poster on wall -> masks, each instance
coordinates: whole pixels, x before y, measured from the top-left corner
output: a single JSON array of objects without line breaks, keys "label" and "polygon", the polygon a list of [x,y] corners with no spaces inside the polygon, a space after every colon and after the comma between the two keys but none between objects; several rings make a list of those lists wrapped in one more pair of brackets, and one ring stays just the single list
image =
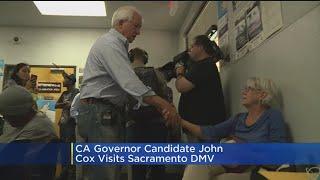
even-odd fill
[{"label": "poster on wall", "polygon": [[56,101],[54,100],[46,100],[40,99],[36,101],[39,111],[40,111],[46,114],[50,120],[54,123],[55,121],[55,107]]},{"label": "poster on wall", "polygon": [[234,61],[244,56],[254,49],[258,47],[264,41],[274,33],[279,30],[282,26],[281,6],[281,2],[249,1],[233,1],[229,3],[229,10],[232,11],[229,15],[229,18],[232,23],[229,29],[231,29],[232,35],[230,38],[230,47],[231,61]]},{"label": "poster on wall", "polygon": [[260,9],[260,5],[259,1],[255,1],[252,5],[253,6],[249,8],[247,12],[246,20],[248,29],[248,36],[250,41],[255,37],[262,32],[262,23]]},{"label": "poster on wall", "polygon": [[233,10],[234,14],[238,14],[237,12],[241,11],[241,10],[247,6],[248,1],[231,1],[232,5],[232,12]]},{"label": "poster on wall", "polygon": [[0,59],[0,77],[3,77],[4,73],[4,60],[2,59]]},{"label": "poster on wall", "polygon": [[61,93],[61,83],[59,82],[38,82],[37,88],[39,93]]},{"label": "poster on wall", "polygon": [[220,19],[227,14],[227,2],[223,1],[218,1],[217,4],[218,12],[217,10],[218,14],[218,19]]},{"label": "poster on wall", "polygon": [[238,59],[245,55],[248,51],[248,49],[247,44],[249,40],[247,30],[246,18],[246,14],[245,12],[241,12],[238,17],[237,16],[234,25],[235,26],[234,31],[235,42],[236,50],[236,59]]},{"label": "poster on wall", "polygon": [[4,70],[4,60],[2,59],[0,59],[0,92],[1,92],[3,85]]},{"label": "poster on wall", "polygon": [[281,2],[279,1],[261,1],[261,10],[263,26],[263,31],[265,38],[268,38],[269,37],[277,31],[283,26],[281,10]]},{"label": "poster on wall", "polygon": [[247,13],[246,19],[248,32],[248,37],[250,42],[248,47],[250,52],[252,50],[261,44],[265,39],[264,35],[263,34],[263,28],[261,16],[261,12],[260,1],[252,1],[249,6]]},{"label": "poster on wall", "polygon": [[217,1],[218,22],[217,26],[218,32],[218,43],[220,48],[226,57],[230,56],[229,55],[229,50],[228,46],[229,44],[229,40],[228,29],[229,31],[228,24],[228,2],[224,1]]}]

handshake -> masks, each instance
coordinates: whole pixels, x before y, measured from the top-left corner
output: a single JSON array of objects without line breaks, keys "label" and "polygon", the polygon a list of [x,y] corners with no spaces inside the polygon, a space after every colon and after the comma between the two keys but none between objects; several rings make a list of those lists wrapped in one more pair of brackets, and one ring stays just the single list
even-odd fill
[{"label": "handshake", "polygon": [[162,110],[161,113],[164,118],[166,121],[166,126],[171,127],[176,127],[180,126],[181,122],[181,118],[179,114],[177,113],[176,109],[172,104],[171,107],[168,107]]}]

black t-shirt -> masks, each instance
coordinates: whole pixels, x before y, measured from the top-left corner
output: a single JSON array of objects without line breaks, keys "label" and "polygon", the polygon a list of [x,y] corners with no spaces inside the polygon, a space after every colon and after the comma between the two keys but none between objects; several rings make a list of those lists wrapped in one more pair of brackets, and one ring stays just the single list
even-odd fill
[{"label": "black t-shirt", "polygon": [[[64,91],[61,95],[57,102],[58,103],[68,102],[72,103],[73,100],[76,95],[80,92],[79,89],[75,88],[70,91]],[[67,108],[63,107],[62,113],[61,117],[60,122],[67,122],[70,117],[70,107]]]},{"label": "black t-shirt", "polygon": [[193,63],[187,71],[185,75],[185,78],[194,84],[194,88],[188,92],[182,93],[180,98],[179,105],[179,112],[182,118],[193,123],[200,125],[214,125],[219,123],[225,120],[225,111],[224,100],[220,78],[219,73],[216,66],[214,62],[210,57],[206,59],[198,62]]}]

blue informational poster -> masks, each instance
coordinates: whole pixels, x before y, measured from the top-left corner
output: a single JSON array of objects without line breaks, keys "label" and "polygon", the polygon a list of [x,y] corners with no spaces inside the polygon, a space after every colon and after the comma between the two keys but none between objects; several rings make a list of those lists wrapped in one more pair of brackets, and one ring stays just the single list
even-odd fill
[{"label": "blue informational poster", "polygon": [[47,100],[39,99],[41,100],[37,100],[37,103],[36,101],[39,110],[47,115],[52,122],[55,122],[55,107],[56,101],[54,100]]},{"label": "blue informational poster", "polygon": [[218,19],[222,18],[227,12],[227,2],[223,1],[217,1],[218,16]]},{"label": "blue informational poster", "polygon": [[4,60],[2,59],[0,59],[0,76],[3,76],[4,74]]}]

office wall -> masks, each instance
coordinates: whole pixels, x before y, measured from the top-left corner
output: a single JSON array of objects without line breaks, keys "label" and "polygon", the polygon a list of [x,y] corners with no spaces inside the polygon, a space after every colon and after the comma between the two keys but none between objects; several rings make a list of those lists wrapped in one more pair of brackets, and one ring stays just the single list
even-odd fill
[{"label": "office wall", "polygon": [[[320,142],[320,136],[319,132],[320,128],[319,116],[318,112],[320,108],[319,102],[320,98],[318,94],[320,90],[320,84],[318,83],[320,62],[319,60],[320,54],[319,50],[320,44],[320,25],[319,21],[320,13],[320,5],[314,9],[310,8],[310,11],[305,13],[302,17],[298,15],[296,21],[289,25],[286,21],[286,11],[282,9],[285,29],[274,36],[251,53],[241,59],[236,63],[222,69],[221,76],[223,80],[225,93],[228,103],[230,112],[233,114],[243,109],[240,105],[240,88],[247,78],[253,76],[259,76],[273,79],[281,91],[282,97],[282,108],[285,119],[288,124],[294,141],[299,142]],[[282,8],[286,8],[286,5],[282,4]]]},{"label": "office wall", "polygon": [[[291,2],[287,1],[281,3],[283,23],[282,29],[264,42],[264,43],[247,55],[240,59],[235,63],[224,66],[221,70],[221,75],[227,108],[231,116],[244,109],[240,104],[240,89],[248,77],[255,76],[270,78],[274,80],[281,90],[282,98],[282,108],[286,122],[288,123],[294,142],[319,142],[320,138],[320,123],[319,119],[320,99],[319,95],[320,89],[319,79],[320,75],[319,69],[320,65],[319,59],[320,55],[319,46],[320,48],[320,9],[319,2]],[[194,31],[210,26],[212,22],[209,24],[197,24],[198,27],[193,27]],[[207,21],[201,20],[197,20],[206,23]]]},{"label": "office wall", "polygon": [[185,44],[186,46],[186,41],[184,36],[184,32],[186,32],[187,27],[191,24],[194,18],[196,18],[198,10],[199,10],[204,2],[202,1],[193,1],[189,10],[179,31],[179,52],[181,52],[185,50],[186,49]]},{"label": "office wall", "polygon": [[194,37],[201,34],[205,34],[211,25],[215,24],[217,22],[216,9],[216,2],[214,1],[209,1],[206,5],[201,13],[198,17],[193,26],[188,34],[188,44],[189,46],[192,44],[193,40]]},{"label": "office wall", "polygon": [[[4,59],[6,64],[15,64],[21,62],[25,62],[36,65],[49,65],[53,62],[59,65],[77,65],[77,75],[79,75],[79,67],[84,67],[88,53],[92,45],[98,37],[105,33],[106,29],[87,29],[65,28],[46,28],[24,27],[0,27],[0,59]],[[178,42],[177,33],[168,31],[146,30],[144,29],[142,32],[130,46],[130,47],[134,47],[138,46],[147,50],[150,58],[150,65],[160,66],[173,57],[178,51]],[[14,36],[22,37],[21,44],[14,44],[12,40]]]}]

